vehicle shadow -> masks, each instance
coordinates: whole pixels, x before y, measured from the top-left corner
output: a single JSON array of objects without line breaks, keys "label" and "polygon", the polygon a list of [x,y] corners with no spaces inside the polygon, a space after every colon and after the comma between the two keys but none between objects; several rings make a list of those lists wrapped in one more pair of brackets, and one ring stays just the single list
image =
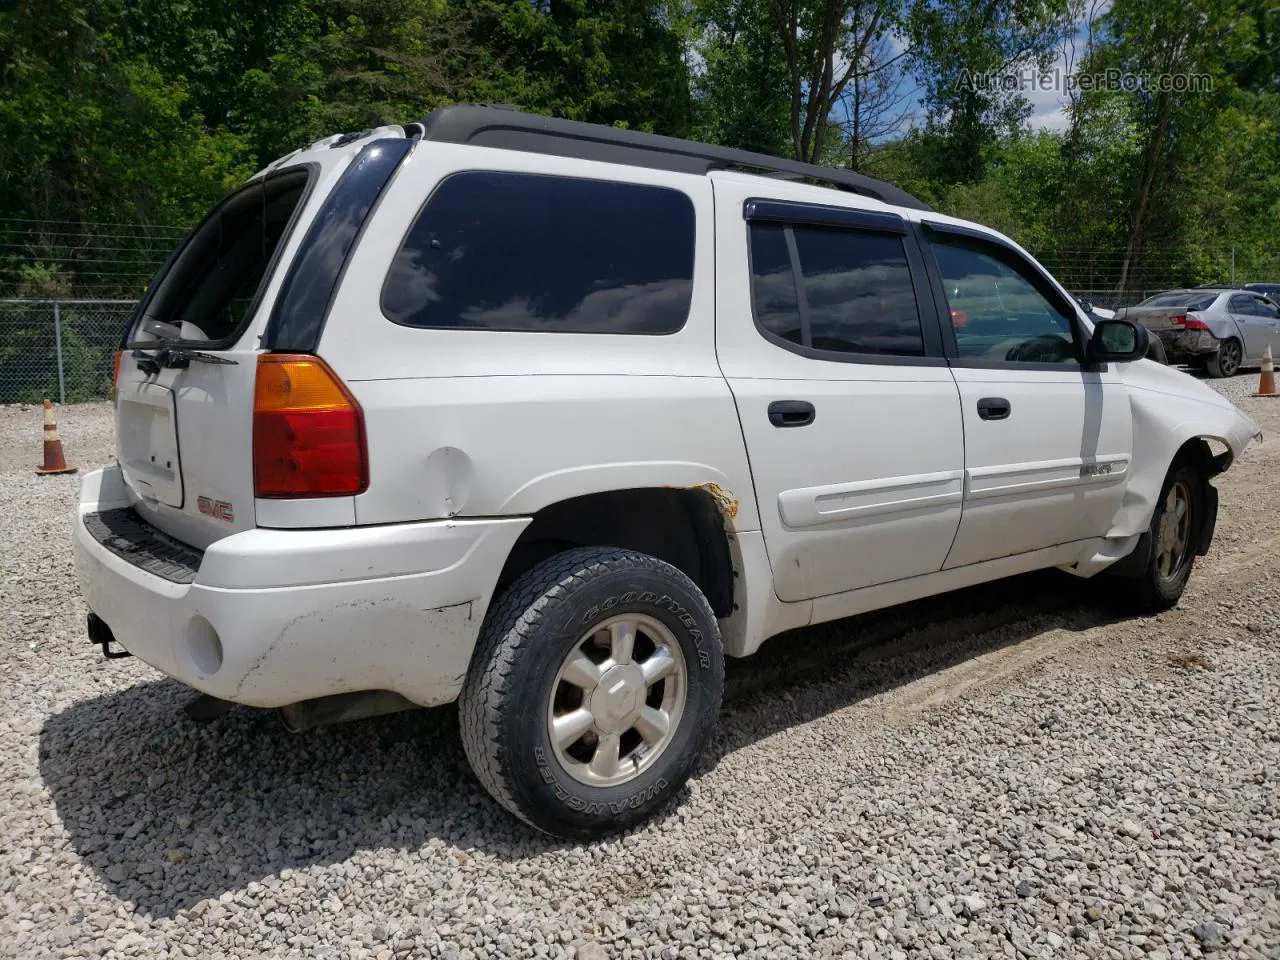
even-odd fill
[{"label": "vehicle shadow", "polygon": [[[271,712],[237,708],[213,723],[197,725],[180,712],[192,692],[173,681],[161,679],[77,704],[47,719],[39,737],[39,769],[75,850],[117,896],[147,914],[162,917],[291,868],[340,863],[360,851],[391,847],[412,853],[432,841],[509,860],[534,856],[563,845],[519,823],[488,797],[469,772],[457,733],[456,709],[444,708],[388,716],[292,735]],[[1087,585],[1060,574],[1034,574],[784,635],[768,642],[753,659],[729,662],[725,706],[715,740],[701,767],[706,774],[727,754],[764,737],[1050,629],[1084,629],[1120,619],[1121,614]]]}]

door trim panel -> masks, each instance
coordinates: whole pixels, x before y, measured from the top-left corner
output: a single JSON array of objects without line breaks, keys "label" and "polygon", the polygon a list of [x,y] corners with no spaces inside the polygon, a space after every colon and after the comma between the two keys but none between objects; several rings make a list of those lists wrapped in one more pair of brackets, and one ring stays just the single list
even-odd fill
[{"label": "door trim panel", "polygon": [[917,510],[962,503],[964,470],[953,470],[930,473],[841,483],[783,491],[777,496],[779,512],[787,527],[800,529],[849,520],[905,513]]},{"label": "door trim panel", "polygon": [[1084,458],[1080,457],[966,468],[966,493],[969,501],[1080,486],[1095,486],[1122,482],[1127,476],[1130,458],[1122,453]]}]

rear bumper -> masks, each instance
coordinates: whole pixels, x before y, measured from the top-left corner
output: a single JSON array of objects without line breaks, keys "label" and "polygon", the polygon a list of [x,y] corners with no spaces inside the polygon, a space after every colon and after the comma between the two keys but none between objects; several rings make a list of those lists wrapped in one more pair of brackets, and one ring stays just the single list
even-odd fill
[{"label": "rear bumper", "polygon": [[1211,332],[1198,330],[1190,331],[1173,329],[1156,332],[1167,353],[1171,359],[1212,355],[1218,351],[1220,342]]},{"label": "rear bumper", "polygon": [[88,607],[107,624],[122,647],[163,672],[214,697],[269,708],[337,693],[379,689],[395,691],[415,703],[431,706],[457,698],[493,587],[512,545],[529,521],[525,518],[411,523],[372,527],[313,530],[249,530],[217,541],[206,550],[190,583],[175,582],[145,569],[98,541],[85,524],[85,516],[129,505],[118,467],[91,472],[83,480],[74,537],[76,567]]}]

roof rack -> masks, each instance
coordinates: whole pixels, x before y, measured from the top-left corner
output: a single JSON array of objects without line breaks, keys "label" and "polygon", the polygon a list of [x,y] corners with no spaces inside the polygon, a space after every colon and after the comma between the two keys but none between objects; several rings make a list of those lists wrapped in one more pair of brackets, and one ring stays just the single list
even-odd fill
[{"label": "roof rack", "polygon": [[897,186],[848,171],[719,146],[613,127],[530,114],[499,106],[460,105],[439,108],[421,120],[424,140],[499,148],[703,175],[714,169],[742,169],[770,176],[819,181],[890,204],[929,212],[932,208]]}]

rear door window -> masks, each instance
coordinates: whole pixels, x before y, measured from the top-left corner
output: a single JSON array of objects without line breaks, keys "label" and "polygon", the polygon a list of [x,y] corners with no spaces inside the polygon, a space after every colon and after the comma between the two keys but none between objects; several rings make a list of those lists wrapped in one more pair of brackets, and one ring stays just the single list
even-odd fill
[{"label": "rear door window", "polygon": [[1273,303],[1264,299],[1254,298],[1252,302],[1253,314],[1273,319],[1280,318],[1280,308]]},{"label": "rear door window", "polygon": [[[752,222],[750,237],[753,305],[758,328],[768,336],[802,348],[830,353],[915,357],[926,355],[920,316],[902,235],[832,227]],[[799,274],[797,279],[789,248],[793,243]]]},{"label": "rear door window", "polygon": [[129,335],[130,341],[158,337],[168,340],[179,339],[208,346],[230,346],[254,311],[283,239],[289,234],[309,184],[309,168],[295,168],[266,177],[239,189],[223,200],[188,238],[157,281]]},{"label": "rear door window", "polygon": [[684,327],[691,304],[696,216],[689,196],[674,189],[649,185],[507,172],[473,171],[450,175],[436,188],[411,227],[389,270],[381,298],[383,313],[394,322],[413,327],[571,333],[670,334]]},{"label": "rear door window", "polygon": [[773,336],[799,346],[805,344],[800,319],[799,295],[787,244],[786,228],[780,224],[752,224],[750,238],[752,292],[756,321],[760,329]]}]

